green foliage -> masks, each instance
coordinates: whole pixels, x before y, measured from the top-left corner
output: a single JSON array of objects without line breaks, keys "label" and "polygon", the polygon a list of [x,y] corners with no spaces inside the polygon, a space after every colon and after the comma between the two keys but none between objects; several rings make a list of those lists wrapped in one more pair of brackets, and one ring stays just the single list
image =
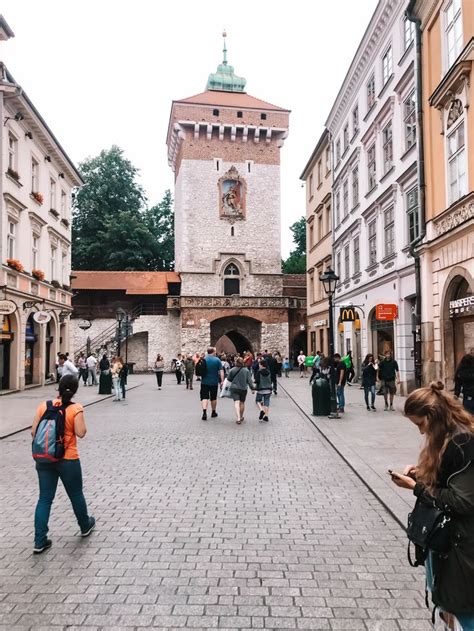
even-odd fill
[{"label": "green foliage", "polygon": [[88,159],[78,166],[85,183],[74,199],[72,232],[73,246],[72,266],[74,270],[148,271],[169,270],[173,268],[174,256],[174,224],[171,193],[167,190],[162,202],[145,211],[146,199],[142,188],[136,181],[138,171],[126,157],[117,145],[108,150],[104,150],[96,157]]},{"label": "green foliage", "polygon": [[289,227],[293,234],[293,241],[295,245],[288,258],[282,261],[282,271],[286,274],[302,274],[306,273],[306,221],[304,216]]}]

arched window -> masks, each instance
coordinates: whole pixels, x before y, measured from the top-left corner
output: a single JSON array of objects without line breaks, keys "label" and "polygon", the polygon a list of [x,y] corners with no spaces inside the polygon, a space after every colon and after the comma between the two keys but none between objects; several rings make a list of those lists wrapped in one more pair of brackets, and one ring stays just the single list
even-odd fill
[{"label": "arched window", "polygon": [[224,296],[239,295],[240,293],[240,272],[238,268],[234,263],[229,263],[231,264],[227,265],[224,271]]}]

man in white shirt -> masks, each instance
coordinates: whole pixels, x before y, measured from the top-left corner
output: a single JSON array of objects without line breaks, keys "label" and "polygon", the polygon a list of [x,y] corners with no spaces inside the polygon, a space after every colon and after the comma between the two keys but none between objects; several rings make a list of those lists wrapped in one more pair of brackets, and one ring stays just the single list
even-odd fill
[{"label": "man in white shirt", "polygon": [[61,353],[58,357],[58,370],[61,378],[66,375],[71,375],[78,378],[78,370],[74,364],[66,355]]},{"label": "man in white shirt", "polygon": [[306,368],[305,363],[306,357],[302,350],[301,349],[300,353],[297,358],[300,374],[300,378],[304,378],[306,375]]},{"label": "man in white shirt", "polygon": [[88,385],[97,385],[96,368],[97,364],[97,360],[92,352],[87,358],[86,362],[88,373]]}]

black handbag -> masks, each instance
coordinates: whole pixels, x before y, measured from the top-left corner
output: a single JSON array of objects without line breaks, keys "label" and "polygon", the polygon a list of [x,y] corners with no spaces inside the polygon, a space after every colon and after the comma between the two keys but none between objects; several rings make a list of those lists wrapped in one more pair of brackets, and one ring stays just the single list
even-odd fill
[{"label": "black handbag", "polygon": [[[429,502],[425,499],[418,498],[415,504],[413,511],[408,515],[407,536],[409,540],[408,549],[408,559],[411,566],[415,567],[424,563],[429,551],[431,551],[441,556],[447,555],[451,547],[451,519],[449,515],[438,507],[434,501]],[[411,560],[410,547],[411,542],[415,545],[415,562]]]}]

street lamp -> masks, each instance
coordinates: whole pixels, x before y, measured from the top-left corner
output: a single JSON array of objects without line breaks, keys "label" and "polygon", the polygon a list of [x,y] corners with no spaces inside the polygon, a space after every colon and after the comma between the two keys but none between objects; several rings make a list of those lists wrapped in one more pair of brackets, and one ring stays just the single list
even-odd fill
[{"label": "street lamp", "polygon": [[120,350],[122,330],[122,323],[126,314],[126,313],[123,308],[118,308],[116,312],[117,330],[117,356],[120,356]]},{"label": "street lamp", "polygon": [[331,408],[330,418],[339,418],[337,410],[335,375],[334,354],[334,328],[333,305],[333,298],[339,278],[335,273],[333,269],[329,268],[324,273],[320,274],[319,278],[323,285],[324,291],[328,298],[329,308],[329,350],[331,370],[330,386]]}]

